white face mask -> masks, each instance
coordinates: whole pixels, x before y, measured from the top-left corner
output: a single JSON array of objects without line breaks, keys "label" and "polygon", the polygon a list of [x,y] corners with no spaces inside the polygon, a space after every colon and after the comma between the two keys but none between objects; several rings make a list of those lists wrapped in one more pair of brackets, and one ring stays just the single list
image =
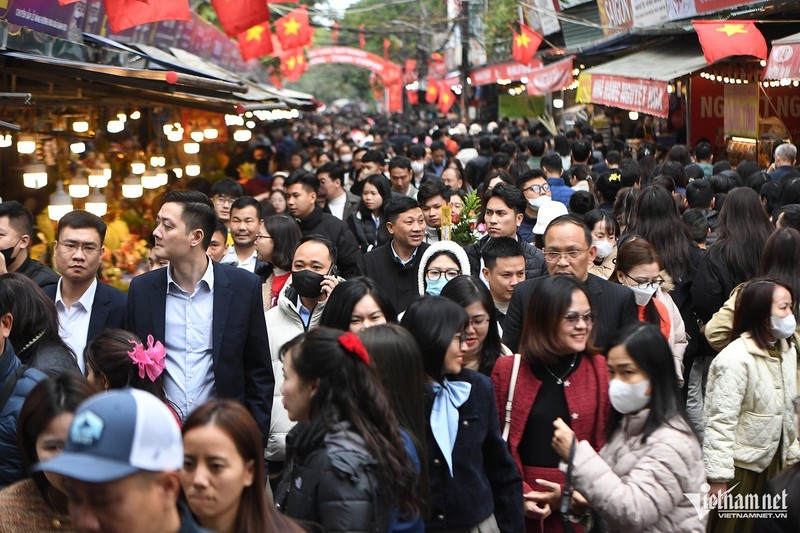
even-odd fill
[{"label": "white face mask", "polygon": [[771,316],[770,323],[771,321],[771,334],[777,339],[786,339],[790,337],[795,333],[796,327],[796,320],[793,314],[790,314],[785,317],[779,317]]},{"label": "white face mask", "polygon": [[411,163],[412,171],[417,174],[418,174],[424,171],[424,169],[425,165],[423,161],[412,161]]},{"label": "white face mask", "polygon": [[654,287],[646,289],[643,289],[637,286],[625,285],[634,292],[635,299],[637,305],[641,306],[645,306],[652,298],[658,287]]},{"label": "white face mask", "polygon": [[636,384],[629,384],[617,379],[612,379],[609,384],[609,399],[614,409],[623,414],[629,414],[638,412],[647,406],[650,402],[650,396],[647,395],[647,390],[650,385],[650,381],[646,379]]},{"label": "white face mask", "polygon": [[550,196],[539,196],[538,198],[528,199],[528,202],[531,207],[538,210],[545,204],[553,200]]},{"label": "white face mask", "polygon": [[340,156],[340,161],[343,163],[348,164],[352,162],[353,158],[352,154],[344,154]]},{"label": "white face mask", "polygon": [[612,253],[614,245],[613,245],[606,239],[602,240],[594,241],[593,244],[596,248],[596,256],[601,259],[605,259],[607,257]]}]

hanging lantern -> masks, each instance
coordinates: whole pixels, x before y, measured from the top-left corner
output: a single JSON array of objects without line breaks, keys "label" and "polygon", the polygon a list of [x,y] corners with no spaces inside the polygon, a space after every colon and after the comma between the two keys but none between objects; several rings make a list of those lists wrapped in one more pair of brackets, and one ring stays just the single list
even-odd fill
[{"label": "hanging lantern", "polygon": [[107,207],[108,209],[106,195],[96,189],[87,197],[85,205],[85,210],[98,216],[101,217],[107,214]]},{"label": "hanging lantern", "polygon": [[143,192],[142,181],[138,176],[131,175],[123,180],[122,187],[122,195],[126,198],[138,198],[142,196]]},{"label": "hanging lantern", "polygon": [[19,136],[17,143],[17,147],[18,153],[23,154],[33,154],[36,150],[36,140],[35,136],[28,134],[24,134]]},{"label": "hanging lantern", "polygon": [[141,184],[143,188],[148,189],[157,189],[160,185],[158,175],[154,169],[148,169],[141,175]]},{"label": "hanging lantern", "polygon": [[69,189],[69,195],[74,198],[84,198],[88,197],[90,190],[89,182],[87,178],[83,176],[76,176],[70,180]]},{"label": "hanging lantern", "polygon": [[45,165],[39,162],[26,165],[23,168],[23,182],[24,186],[33,189],[39,189],[43,187],[47,184],[47,169]]},{"label": "hanging lantern", "polygon": [[48,216],[51,220],[56,221],[60,220],[65,215],[73,210],[72,199],[64,190],[62,181],[57,181],[56,190],[50,197],[50,201],[48,207]]}]

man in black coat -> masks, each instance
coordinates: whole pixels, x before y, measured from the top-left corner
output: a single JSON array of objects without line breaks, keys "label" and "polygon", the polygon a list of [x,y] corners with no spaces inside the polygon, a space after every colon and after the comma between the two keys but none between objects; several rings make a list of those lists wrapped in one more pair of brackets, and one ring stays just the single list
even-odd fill
[{"label": "man in black coat", "polygon": [[337,267],[340,275],[347,278],[359,275],[358,263],[361,257],[358,244],[347,226],[343,221],[324,211],[316,205],[320,182],[313,173],[298,168],[285,179],[284,186],[288,196],[287,207],[292,217],[299,221],[302,236],[319,235],[325,237],[333,243],[337,251]]},{"label": "man in black coat", "polygon": [[426,226],[423,212],[417,201],[407,196],[392,197],[387,203],[384,212],[387,230],[392,234],[392,241],[373,250],[362,257],[361,272],[378,284],[395,307],[397,313],[403,312],[414,299],[419,296],[418,280],[417,273],[421,257],[429,245],[424,242]]},{"label": "man in black coat", "polygon": [[0,253],[5,259],[1,273],[14,272],[27,276],[42,288],[58,283],[59,277],[52,269],[30,257],[29,251],[33,244],[32,240],[34,233],[33,223],[34,219],[32,213],[20,203],[15,201],[0,202]]},{"label": "man in black coat", "polygon": [[[592,311],[597,317],[594,327],[595,346],[602,349],[617,331],[628,324],[637,321],[638,315],[633,291],[618,284],[611,283],[597,276],[588,273],[588,265],[594,260],[596,253],[590,230],[580,219],[573,215],[563,215],[553,220],[544,233],[544,253],[550,275],[569,275],[574,276],[585,283],[588,289]],[[515,352],[519,349],[522,327],[526,310],[534,288],[539,279],[533,279],[518,284],[514,290],[505,319],[503,333],[503,343]]]}]

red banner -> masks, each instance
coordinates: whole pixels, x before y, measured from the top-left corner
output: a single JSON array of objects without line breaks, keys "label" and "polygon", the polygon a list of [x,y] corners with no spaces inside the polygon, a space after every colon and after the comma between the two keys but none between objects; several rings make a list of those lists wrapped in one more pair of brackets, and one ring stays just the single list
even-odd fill
[{"label": "red banner", "polygon": [[762,79],[769,80],[778,80],[786,78],[793,79],[800,78],[800,43],[792,43],[780,44],[773,42],[773,46],[769,56],[768,62],[763,74]]},{"label": "red banner", "polygon": [[573,79],[573,63],[574,55],[565,59],[538,69],[535,73],[527,75],[528,80],[527,85],[527,91],[529,95],[543,95],[560,90],[572,83]]},{"label": "red banner", "polygon": [[313,66],[332,63],[349,64],[365,68],[379,76],[384,86],[389,86],[401,81],[403,70],[401,66],[390,61],[386,61],[378,55],[354,48],[337,46],[312,48],[308,53],[308,65]]},{"label": "red banner", "polygon": [[473,86],[482,86],[495,83],[499,80],[505,79],[512,80],[518,80],[531,74],[536,72],[543,64],[535,57],[530,65],[523,65],[516,62],[512,62],[497,64],[476,69],[470,72],[470,76]]},{"label": "red banner", "polygon": [[600,74],[582,74],[579,79],[580,83],[578,90],[578,102],[585,103],[593,103],[617,107],[628,110],[640,112],[664,118],[669,116],[669,108],[667,82]]}]

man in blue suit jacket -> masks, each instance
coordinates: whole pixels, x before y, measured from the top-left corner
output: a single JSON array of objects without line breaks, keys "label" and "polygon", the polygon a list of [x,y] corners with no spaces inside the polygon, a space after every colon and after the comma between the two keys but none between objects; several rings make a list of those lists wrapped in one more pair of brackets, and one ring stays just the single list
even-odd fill
[{"label": "man in blue suit jacket", "polygon": [[183,419],[195,408],[209,399],[226,398],[237,400],[246,406],[259,425],[265,444],[269,433],[274,381],[264,316],[259,278],[250,272],[211,261],[206,254],[217,220],[211,201],[204,194],[194,191],[174,191],[166,194],[153,234],[155,245],[153,251],[156,258],[170,260],[167,267],[138,276],[131,283],[128,295],[127,328],[145,340],[149,334],[163,342],[167,350],[165,385],[168,398],[177,406]]},{"label": "man in blue suit jacket", "polygon": [[45,293],[54,300],[58,314],[60,334],[67,345],[73,350],[81,371],[86,371],[83,355],[85,346],[105,328],[124,328],[126,312],[126,295],[117,289],[98,282],[97,275],[101,262],[106,231],[106,225],[100,217],[86,211],[74,210],[60,219],[57,229],[54,255],[57,268],[61,276],[57,284],[44,287]]}]

